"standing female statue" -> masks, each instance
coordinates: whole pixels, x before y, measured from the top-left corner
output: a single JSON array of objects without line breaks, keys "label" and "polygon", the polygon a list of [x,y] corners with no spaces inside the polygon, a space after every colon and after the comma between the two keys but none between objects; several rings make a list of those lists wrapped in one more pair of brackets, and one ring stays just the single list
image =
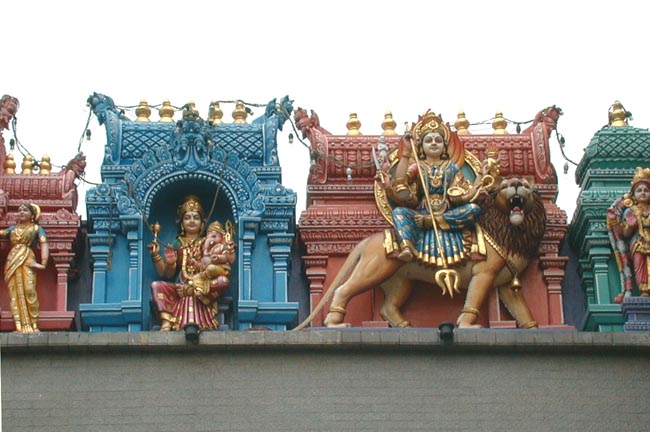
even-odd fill
[{"label": "standing female statue", "polygon": [[613,203],[607,213],[608,229],[611,243],[615,253],[617,264],[621,273],[622,291],[614,298],[614,303],[621,303],[624,297],[630,296],[635,282],[641,296],[650,296],[650,168],[637,167],[635,174],[631,183],[631,191]]},{"label": "standing female statue", "polygon": [[[0,231],[0,237],[10,239],[11,247],[5,266],[4,274],[5,282],[9,291],[11,312],[15,323],[17,332],[26,333],[34,333],[39,332],[38,324],[39,316],[39,305],[36,287],[37,283],[36,270],[44,270],[47,266],[49,255],[49,249],[45,230],[37,224],[41,213],[40,207],[32,203],[24,203],[18,207],[18,217],[16,225]],[[36,244],[40,246],[41,263],[37,262],[32,247]]]},{"label": "standing female statue", "polygon": [[188,324],[196,324],[200,330],[218,328],[217,313],[218,309],[217,298],[228,289],[231,265],[234,261],[234,244],[232,240],[232,233],[226,233],[219,222],[212,223],[208,229],[210,234],[208,238],[209,244],[205,245],[206,239],[203,233],[206,222],[203,208],[197,197],[189,195],[178,208],[179,234],[171,245],[167,244],[161,258],[157,236],[148,246],[157,274],[165,279],[152,282],[153,299],[158,309],[161,331],[182,330]]}]

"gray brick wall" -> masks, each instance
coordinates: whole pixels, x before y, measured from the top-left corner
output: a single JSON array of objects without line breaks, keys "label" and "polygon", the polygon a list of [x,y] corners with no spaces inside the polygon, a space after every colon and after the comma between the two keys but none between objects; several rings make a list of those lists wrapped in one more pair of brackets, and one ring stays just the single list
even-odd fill
[{"label": "gray brick wall", "polygon": [[594,333],[501,331],[457,332],[454,344],[441,344],[436,331],[352,331],[270,332],[215,332],[202,334],[200,345],[185,344],[183,334],[139,333],[127,334],[45,333],[39,337],[1,334],[2,362],[2,425],[4,431],[427,431],[646,431],[650,422],[648,399],[650,383],[650,336]]}]

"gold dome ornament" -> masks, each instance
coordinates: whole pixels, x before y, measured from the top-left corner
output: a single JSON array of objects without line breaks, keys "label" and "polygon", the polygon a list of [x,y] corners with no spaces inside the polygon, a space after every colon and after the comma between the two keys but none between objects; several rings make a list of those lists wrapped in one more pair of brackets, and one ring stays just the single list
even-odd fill
[{"label": "gold dome ornament", "polygon": [[362,135],[360,131],[361,122],[360,121],[357,117],[357,113],[353,112],[354,113],[350,113],[349,119],[346,124],[348,131],[347,135],[353,136]]},{"label": "gold dome ornament", "polygon": [[33,165],[34,165],[33,161],[33,157],[30,155],[26,155],[24,158],[21,166],[22,170],[21,174],[32,174],[33,172]]},{"label": "gold dome ornament", "polygon": [[455,127],[458,135],[469,135],[471,134],[468,128],[470,126],[470,122],[467,119],[464,110],[459,110],[456,121],[453,126]]},{"label": "gold dome ornament", "polygon": [[387,136],[397,135],[396,130],[395,132],[396,124],[391,111],[386,111],[381,126],[384,131],[382,135]]},{"label": "gold dome ornament", "polygon": [[8,153],[10,154],[7,154],[6,159],[4,163],[4,170],[5,174],[15,174],[16,163],[14,159],[14,157],[12,153]]},{"label": "gold dome ornament", "polygon": [[214,125],[221,124],[223,123],[223,112],[218,101],[214,101],[210,104],[209,113],[209,122]]},{"label": "gold dome ornament", "polygon": [[246,124],[247,112],[244,105],[244,104],[242,100],[237,100],[235,108],[233,112],[232,111],[232,116],[234,120],[233,123],[238,124]]},{"label": "gold dome ornament", "polygon": [[159,110],[160,122],[167,123],[171,123],[174,121],[173,118],[175,111],[171,104],[169,99],[165,99],[162,104],[161,108]]},{"label": "gold dome ornament", "polygon": [[43,155],[42,159],[40,163],[40,169],[39,173],[44,175],[52,173],[51,172],[52,165],[51,164],[49,155]]},{"label": "gold dome ornament", "polygon": [[608,115],[609,125],[611,127],[619,127],[628,126],[628,118],[631,118],[631,113],[627,111],[619,101],[615,101],[610,108]]},{"label": "gold dome ornament", "polygon": [[495,115],[495,117],[492,123],[492,126],[494,130],[493,134],[509,134],[506,130],[507,124],[508,124],[504,117],[503,118],[503,113],[501,111],[497,111]]},{"label": "gold dome ornament", "polygon": [[148,105],[147,101],[143,98],[140,102],[139,106],[136,108],[135,112],[137,116],[136,121],[139,122],[150,122],[149,118],[151,114],[151,110]]}]

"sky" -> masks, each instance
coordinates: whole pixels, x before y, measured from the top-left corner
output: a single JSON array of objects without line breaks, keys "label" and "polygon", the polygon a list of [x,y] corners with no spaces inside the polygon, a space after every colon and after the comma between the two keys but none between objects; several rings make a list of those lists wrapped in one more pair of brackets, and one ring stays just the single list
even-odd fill
[{"label": "sky", "polygon": [[[546,106],[557,105],[564,110],[557,129],[566,139],[565,155],[578,163],[592,136],[607,123],[608,108],[618,99],[633,115],[632,126],[650,128],[650,83],[647,62],[649,34],[647,19],[649,7],[640,2],[613,3],[598,0],[587,3],[549,0],[545,2],[509,1],[384,1],[260,1],[232,2],[121,1],[89,2],[10,1],[0,5],[2,35],[0,77],[0,92],[20,99],[16,134],[22,145],[38,159],[48,153],[54,165],[64,165],[80,148],[88,157],[86,180],[98,183],[106,132],[94,116],[90,119],[91,141],[80,141],[90,113],[85,101],[94,91],[108,95],[120,106],[134,106],[143,98],[154,106],[168,98],[175,107],[193,101],[205,119],[211,100],[237,100],[261,104],[288,94],[296,106],[316,111],[322,127],[335,134],[345,134],[349,114],[356,111],[365,135],[379,135],[385,111],[391,110],[400,130],[430,108],[452,124],[461,108],[472,124],[490,119],[500,110],[509,120],[525,122]],[[288,144],[289,123],[279,137],[279,156],[283,171],[283,184],[298,193],[298,215],[305,205],[305,190],[310,152],[297,141]],[[579,191],[574,179],[574,165],[563,175],[564,160],[557,140],[551,136],[551,155],[560,179],[558,204],[571,218]],[[472,133],[491,133],[490,125],[470,127]],[[227,120],[235,106],[222,105]],[[92,186],[80,182],[81,195]],[[82,200],[77,211],[85,217],[85,206]],[[263,108],[253,108],[254,118],[262,114]],[[7,145],[13,132],[3,131]],[[14,154],[19,166],[23,157]]]}]

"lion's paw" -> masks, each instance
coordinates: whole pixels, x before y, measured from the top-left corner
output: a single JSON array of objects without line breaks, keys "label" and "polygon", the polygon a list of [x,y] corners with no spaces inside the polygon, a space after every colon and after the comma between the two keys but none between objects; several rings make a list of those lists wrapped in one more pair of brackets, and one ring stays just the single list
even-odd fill
[{"label": "lion's paw", "polygon": [[458,329],[480,329],[483,327],[479,324],[473,324],[459,323],[457,326]]},{"label": "lion's paw", "polygon": [[350,328],[351,326],[351,324],[343,322],[341,323],[327,323],[325,324],[327,328]]}]

